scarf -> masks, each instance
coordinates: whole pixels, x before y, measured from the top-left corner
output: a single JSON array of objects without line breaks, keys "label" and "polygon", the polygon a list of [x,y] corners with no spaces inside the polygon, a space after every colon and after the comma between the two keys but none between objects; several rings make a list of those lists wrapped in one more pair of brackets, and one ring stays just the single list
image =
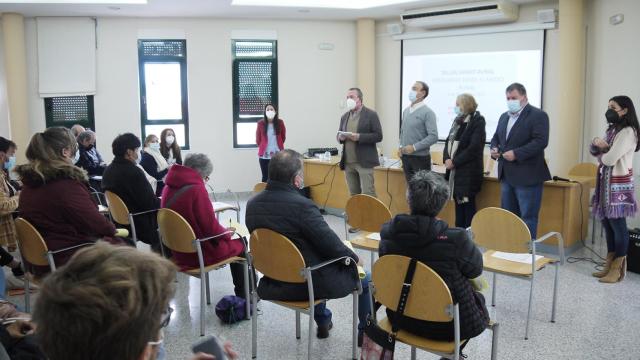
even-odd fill
[{"label": "scarf", "polygon": [[168,166],[169,166],[167,161],[158,150],[155,150],[148,147],[144,147],[145,152],[153,157],[157,165],[157,172],[161,172],[168,168]]},{"label": "scarf", "polygon": [[[634,216],[637,210],[637,202],[636,204],[632,169],[630,169],[628,174],[623,176],[613,176],[613,167],[607,166],[600,163],[598,170],[599,175],[596,180],[596,187],[592,202],[592,205],[598,219],[609,218],[621,218]],[[611,129],[607,130],[605,140],[611,147],[617,133],[613,126]]]},{"label": "scarf", "polygon": [[[456,117],[456,118],[453,122],[449,135],[447,139],[448,145],[449,157],[452,161],[458,148],[459,142],[456,137],[460,128],[463,123],[467,123],[467,127],[471,117],[471,114],[465,116],[464,115]],[[449,197],[450,200],[454,200],[454,192],[455,178],[456,168],[450,170],[449,177],[450,196]],[[468,198],[464,198],[462,199],[458,199],[458,203],[468,202]]]}]

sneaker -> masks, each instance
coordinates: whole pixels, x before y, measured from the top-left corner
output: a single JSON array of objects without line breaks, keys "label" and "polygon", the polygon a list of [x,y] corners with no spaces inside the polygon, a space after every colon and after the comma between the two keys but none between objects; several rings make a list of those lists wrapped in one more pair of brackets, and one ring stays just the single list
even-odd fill
[{"label": "sneaker", "polygon": [[357,233],[361,230],[357,228],[350,227],[348,230],[348,232],[352,234],[355,233]]},{"label": "sneaker", "polygon": [[317,328],[317,338],[322,339],[328,338],[329,336],[329,332],[332,328],[334,323],[330,322],[326,325],[319,325]]}]

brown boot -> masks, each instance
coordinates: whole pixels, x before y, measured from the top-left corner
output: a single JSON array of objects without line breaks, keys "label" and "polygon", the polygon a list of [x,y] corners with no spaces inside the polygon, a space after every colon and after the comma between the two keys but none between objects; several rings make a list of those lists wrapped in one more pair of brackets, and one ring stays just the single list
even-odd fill
[{"label": "brown boot", "polygon": [[599,279],[600,282],[607,283],[612,283],[619,282],[623,277],[623,271],[622,269],[625,264],[625,257],[618,257],[613,260],[609,273],[605,276]]},{"label": "brown boot", "polygon": [[605,262],[603,270],[596,272],[592,273],[592,276],[599,278],[601,278],[607,275],[610,269],[612,261],[613,261],[615,254],[615,252],[609,252],[606,257],[606,262]]}]

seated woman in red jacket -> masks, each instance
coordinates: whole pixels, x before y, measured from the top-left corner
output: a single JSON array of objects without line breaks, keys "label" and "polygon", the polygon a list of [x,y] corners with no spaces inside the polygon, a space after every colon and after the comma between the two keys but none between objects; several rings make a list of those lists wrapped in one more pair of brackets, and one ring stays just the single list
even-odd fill
[{"label": "seated woman in red jacket", "polygon": [[[52,127],[41,133],[36,133],[32,138],[26,150],[27,164],[17,166],[15,171],[20,177],[24,185],[20,195],[19,204],[20,216],[26,219],[40,232],[49,250],[56,250],[84,243],[93,243],[100,239],[117,244],[125,244],[124,240],[115,237],[116,230],[113,224],[98,212],[98,208],[92,199],[88,187],[87,172],[73,165],[78,153],[78,143],[70,130],[62,127]],[[79,248],[55,254],[54,260],[57,267],[64,264]],[[32,269],[39,274],[48,272],[48,267]]]},{"label": "seated woman in red jacket", "polygon": [[[184,217],[191,226],[196,237],[200,239],[217,235],[233,229],[223,227],[216,219],[212,203],[209,197],[205,184],[213,170],[213,166],[209,158],[203,154],[194,153],[188,155],[184,160],[183,165],[175,164],[170,168],[165,180],[165,186],[162,193],[161,207],[172,209]],[[244,242],[240,239],[232,239],[230,233],[217,238],[201,243],[205,266],[214,264],[234,256],[244,256]],[[197,253],[183,253],[172,251],[172,259],[182,270],[199,268]],[[236,296],[244,297],[244,273],[242,264],[232,263],[230,267]]]}]

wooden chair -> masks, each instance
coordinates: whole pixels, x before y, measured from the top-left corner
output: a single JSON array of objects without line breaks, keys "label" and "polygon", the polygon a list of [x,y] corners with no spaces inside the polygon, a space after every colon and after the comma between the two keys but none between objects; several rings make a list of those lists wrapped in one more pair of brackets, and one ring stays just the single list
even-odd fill
[{"label": "wooden chair", "polygon": [[256,194],[261,192],[264,191],[267,185],[267,183],[265,182],[259,182],[261,183],[257,183],[253,188],[253,193]]},{"label": "wooden chair", "polygon": [[205,292],[206,294],[206,303],[211,304],[211,295],[209,283],[209,272],[219,269],[226,265],[233,263],[242,263],[244,267],[244,276],[246,307],[245,311],[247,320],[250,316],[250,306],[249,302],[250,288],[248,265],[246,258],[235,256],[211,265],[204,264],[204,261],[201,243],[207,241],[218,238],[225,235],[232,234],[234,232],[226,232],[213,236],[201,239],[197,239],[190,224],[178,213],[168,208],[163,208],[158,210],[158,222],[161,239],[164,245],[172,251],[193,254],[197,252],[199,267],[185,270],[181,270],[181,272],[193,277],[200,278],[201,282],[200,297],[200,335],[204,337],[205,329]]},{"label": "wooden chair", "polygon": [[[354,248],[370,251],[371,259],[371,264],[373,264],[379,245],[379,240],[374,240],[367,237],[370,233],[379,233],[383,224],[391,220],[393,215],[385,204],[377,198],[364,194],[357,194],[350,197],[345,207],[344,218],[345,232],[347,240],[351,242]],[[348,226],[362,230],[366,232],[351,240],[349,238]]]},{"label": "wooden chair", "polygon": [[[134,218],[136,216],[157,212],[159,210],[155,209],[135,213],[131,213],[122,199],[116,194],[110,191],[105,191],[105,196],[109,212],[112,219],[114,221],[118,224],[130,226],[131,230],[130,233],[134,243],[137,247],[137,236]],[[164,255],[164,251],[161,245],[161,249]]]},{"label": "wooden chair", "polygon": [[591,177],[596,178],[597,176],[598,166],[595,164],[587,162],[583,162],[576,165],[570,169],[568,174],[571,178],[571,176],[578,176]]},{"label": "wooden chair", "polygon": [[[317,270],[335,262],[342,262],[347,266],[351,266],[357,272],[356,261],[347,256],[329,260],[313,266],[307,266],[300,252],[292,242],[284,236],[268,229],[257,229],[252,232],[250,240],[250,254],[252,266],[267,277],[281,282],[307,284],[309,295],[308,301],[271,301],[276,304],[294,310],[296,314],[296,339],[300,339],[300,312],[309,315],[308,350],[308,359],[311,359],[314,322],[314,306],[327,300],[325,299],[315,299],[313,287],[313,280],[312,273]],[[359,280],[357,284],[358,288],[353,291],[352,358],[356,360],[357,340],[358,306],[358,295],[362,290]],[[252,358],[257,358],[257,318],[255,315],[252,320]],[[253,309],[257,307],[257,294],[254,287],[252,295]]]},{"label": "wooden chair", "polygon": [[[400,329],[396,335],[396,340],[411,346],[411,358],[416,360],[416,348],[448,358],[458,359],[460,344],[468,339],[460,339],[459,305],[454,303],[449,289],[446,284],[438,274],[423,263],[418,261],[406,305],[404,315],[418,320],[437,322],[448,322],[453,321],[454,329],[454,341],[437,341],[422,337]],[[372,296],[390,310],[396,311],[405,277],[411,258],[398,255],[385,255],[378,259],[373,267],[372,273],[371,292]],[[493,331],[491,358],[493,360],[497,359],[498,323],[493,323],[489,326]],[[388,317],[378,321],[378,325],[387,332],[391,333],[392,327]]]},{"label": "wooden chair", "polygon": [[444,164],[443,155],[443,151],[432,151],[430,152],[431,160],[432,164],[442,165]]},{"label": "wooden chair", "polygon": [[[524,221],[514,214],[504,209],[493,207],[488,207],[477,212],[474,217],[470,228],[474,238],[474,242],[485,250],[483,256],[484,270],[493,272],[492,305],[495,306],[497,273],[530,281],[530,293],[525,332],[525,340],[529,338],[529,326],[533,302],[533,295],[535,280],[535,274],[548,264],[555,264],[555,276],[554,280],[551,322],[555,322],[557,296],[559,264],[564,264],[564,255],[563,236],[557,232],[550,232],[537,239],[531,239],[531,234]],[[557,238],[559,259],[545,257],[535,260],[537,252],[536,245],[554,237]],[[499,258],[494,256],[497,251],[507,253],[531,254],[531,263],[518,262]]]},{"label": "wooden chair", "polygon": [[[56,271],[56,266],[53,255],[93,244],[94,243],[84,243],[56,250],[50,251],[41,235],[35,227],[29,222],[23,218],[16,218],[15,224],[20,252],[23,260],[34,266],[48,266],[51,272]],[[25,265],[24,287],[25,291],[25,308],[26,312],[30,312],[30,280],[37,284],[40,282],[29,270]]]}]

